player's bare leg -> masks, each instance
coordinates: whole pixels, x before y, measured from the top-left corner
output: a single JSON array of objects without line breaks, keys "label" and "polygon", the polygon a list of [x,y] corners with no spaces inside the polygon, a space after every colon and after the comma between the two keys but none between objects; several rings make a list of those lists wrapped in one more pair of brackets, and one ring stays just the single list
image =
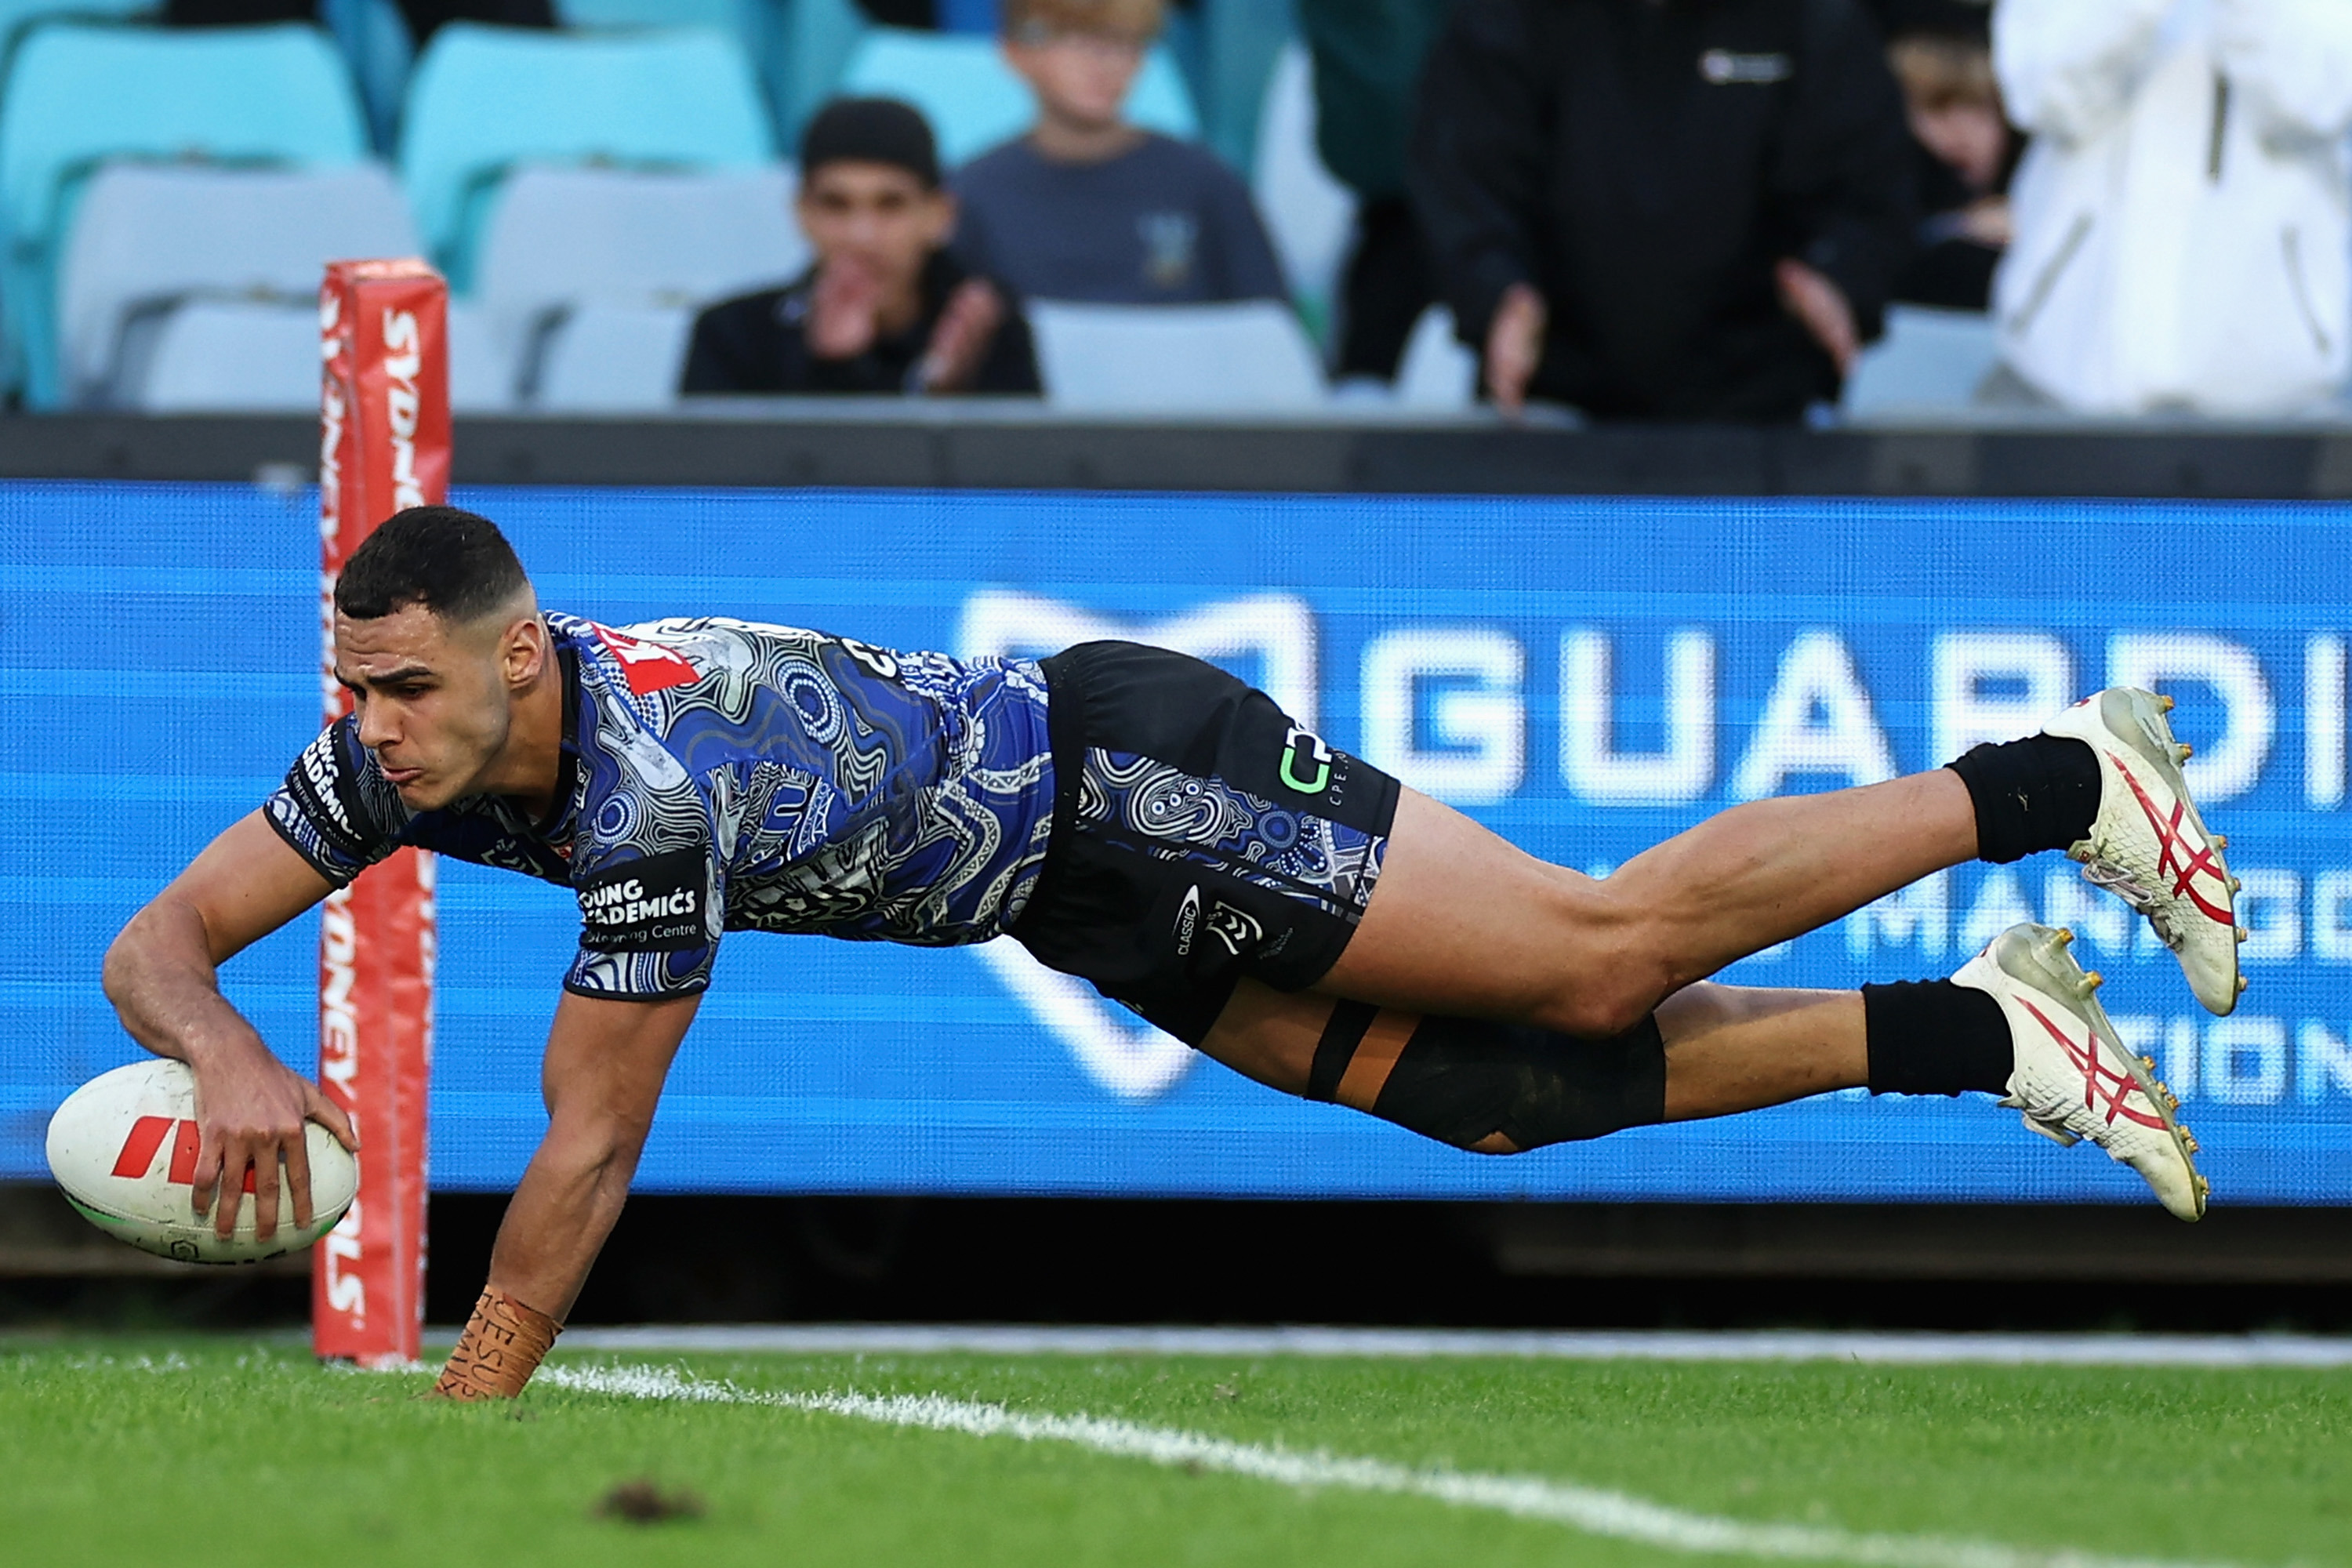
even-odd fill
[{"label": "player's bare leg", "polygon": [[1603,881],[1535,858],[1449,807],[1411,790],[1402,796],[1378,890],[1346,951],[1319,987],[1335,994],[1420,1011],[1513,1018],[1579,1035],[1612,1036],[1643,1017],[1665,996],[1740,958],[1825,924],[1911,882],[1975,856],[1975,824],[1969,794],[1958,775],[1944,771],[1832,794],[1769,800],[1735,807],[1636,857]]},{"label": "player's bare leg", "polygon": [[1670,994],[1743,957],[1822,926],[1927,875],[1977,858],[2007,862],[2043,849],[2068,849],[2096,881],[2140,909],[2178,955],[2199,998],[2216,1014],[2229,1012],[2239,990],[2231,879],[2188,796],[2164,710],[2169,700],[2119,688],[2078,703],[2040,737],[1976,751],[1948,767],[1867,787],[1738,805],[1631,859],[1603,881],[1533,858],[1444,805],[1408,789],[1402,795],[1378,889],[1348,947],[1318,989],[1380,1005],[1535,1024],[1571,1035],[1607,1037],[1634,1026]]},{"label": "player's bare leg", "polygon": [[2146,912],[2208,1007],[2226,1014],[2239,994],[2231,879],[2186,793],[2161,698],[2117,689],[2078,703],[2038,738],[1975,750],[1948,769],[1865,788],[1737,807],[1636,858],[1603,881],[1538,861],[1436,802],[1404,793],[1381,880],[1352,941],[1311,996],[1242,987],[1202,1042],[1204,1051],[1277,1088],[1361,1110],[1461,1149],[1500,1154],[1662,1122],[1734,1113],[1848,1086],[1901,1094],[2001,1093],[2033,1130],[2067,1143],[2087,1138],[2145,1175],[2171,1213],[2195,1219],[2206,1194],[2168,1092],[2115,1036],[2062,931],[2013,927],[1950,980],[1864,987],[1858,994],[1756,990],[1702,983],[1725,963],[1819,927],[1929,873],[1976,857],[2000,862],[2062,847],[2085,865],[2087,877]]},{"label": "player's bare leg", "polygon": [[[1741,987],[1700,983],[1670,996],[1656,1013],[1665,1052],[1664,1121],[1678,1121],[1731,1115],[1868,1082],[1864,1008],[1860,993]],[[1296,1095],[1307,1094],[1314,1055],[1337,1003],[1311,993],[1284,994],[1245,979],[1201,1049],[1209,1056],[1267,1086]],[[1394,1063],[1375,1051],[1354,1079],[1342,1084],[1340,1101],[1369,1111],[1387,1080],[1380,1068]]]},{"label": "player's bare leg", "polygon": [[1860,994],[1696,984],[1671,995],[1639,1028],[1610,1040],[1580,1039],[1519,1026],[1425,1016],[1243,983],[1200,1048],[1239,1071],[1288,1092],[1347,1106],[1478,1153],[1505,1154],[1637,1126],[1721,1117],[1849,1088],[1912,1094],[1999,1093],[2032,1130],[2066,1145],[2086,1139],[2142,1174],[2168,1211],[2188,1221],[2202,1216],[2209,1190],[2171,1093],[2123,1045],[2094,995],[2099,983],[2070,957],[2067,933],[2026,924],[2004,932],[1950,981],[1865,987]]}]

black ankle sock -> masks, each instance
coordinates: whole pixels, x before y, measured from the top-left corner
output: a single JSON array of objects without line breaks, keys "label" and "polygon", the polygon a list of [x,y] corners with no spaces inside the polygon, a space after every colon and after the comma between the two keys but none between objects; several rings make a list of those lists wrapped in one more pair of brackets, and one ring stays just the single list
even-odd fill
[{"label": "black ankle sock", "polygon": [[2039,735],[2012,742],[1979,745],[1947,766],[1959,775],[1969,792],[1978,825],[1979,859],[2005,864],[2043,850],[2064,849],[2088,836],[2096,815],[2102,787],[2097,755],[2086,742],[2069,737]]},{"label": "black ankle sock", "polygon": [[1864,985],[1869,1089],[1874,1093],[1957,1095],[1966,1089],[2004,1094],[2015,1063],[2009,1026],[1999,1004],[1989,994],[1948,981]]}]

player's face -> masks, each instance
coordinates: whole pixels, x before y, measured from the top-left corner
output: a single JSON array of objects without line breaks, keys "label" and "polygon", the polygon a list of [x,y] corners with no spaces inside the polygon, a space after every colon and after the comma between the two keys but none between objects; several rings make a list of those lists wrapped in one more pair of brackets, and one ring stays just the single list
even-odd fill
[{"label": "player's face", "polygon": [[804,182],[796,206],[799,220],[824,268],[847,267],[868,275],[887,297],[912,289],[930,255],[944,244],[955,220],[954,200],[944,192],[925,186],[913,173],[892,164],[835,160],[820,165]]},{"label": "player's face", "polygon": [[412,810],[433,810],[480,790],[479,783],[501,756],[510,732],[512,695],[499,656],[504,626],[496,618],[481,626],[453,625],[422,605],[411,605],[375,620],[335,616],[336,678],[353,694],[361,743],[374,752],[383,775]]}]

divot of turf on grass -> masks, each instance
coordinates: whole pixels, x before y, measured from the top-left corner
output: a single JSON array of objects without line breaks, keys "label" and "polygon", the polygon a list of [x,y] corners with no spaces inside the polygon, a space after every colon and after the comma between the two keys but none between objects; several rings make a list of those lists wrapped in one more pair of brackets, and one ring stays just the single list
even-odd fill
[{"label": "divot of turf on grass", "polygon": [[539,1380],[556,1387],[634,1399],[761,1405],[835,1415],[884,1425],[1057,1443],[1194,1472],[1213,1470],[1275,1482],[1302,1490],[1338,1489],[1410,1496],[1566,1525],[1586,1533],[1693,1553],[1864,1564],[1874,1568],[2225,1568],[1927,1536],[1853,1532],[1816,1526],[1754,1522],[1670,1508],[1632,1495],[1538,1478],[1413,1468],[1384,1460],[1248,1444],[1199,1433],[1084,1415],[1036,1415],[940,1395],[895,1395],[745,1390],[730,1383],[690,1379],[674,1369],[651,1365],[543,1367]]}]

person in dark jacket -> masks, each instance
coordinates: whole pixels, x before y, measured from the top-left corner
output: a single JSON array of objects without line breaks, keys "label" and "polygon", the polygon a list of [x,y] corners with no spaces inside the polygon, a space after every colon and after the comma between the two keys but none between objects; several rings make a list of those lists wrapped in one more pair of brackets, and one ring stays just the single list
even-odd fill
[{"label": "person in dark jacket", "polygon": [[722,301],[704,310],[696,321],[680,387],[683,394],[1036,394],[1041,390],[1029,326],[1004,291],[988,279],[967,274],[945,250],[957,216],[955,198],[942,187],[934,137],[919,110],[894,100],[837,100],[814,117],[803,137],[797,215],[818,258],[793,284]]},{"label": "person in dark jacket", "polygon": [[1465,341],[1484,350],[1483,382],[1496,405],[1513,412],[1530,397],[1573,405],[1593,416],[1783,421],[1835,395],[1862,342],[1876,333],[1887,292],[1914,245],[1912,151],[1902,103],[1875,29],[1854,0],[1461,0],[1429,61],[1410,162],[1409,188]]}]

